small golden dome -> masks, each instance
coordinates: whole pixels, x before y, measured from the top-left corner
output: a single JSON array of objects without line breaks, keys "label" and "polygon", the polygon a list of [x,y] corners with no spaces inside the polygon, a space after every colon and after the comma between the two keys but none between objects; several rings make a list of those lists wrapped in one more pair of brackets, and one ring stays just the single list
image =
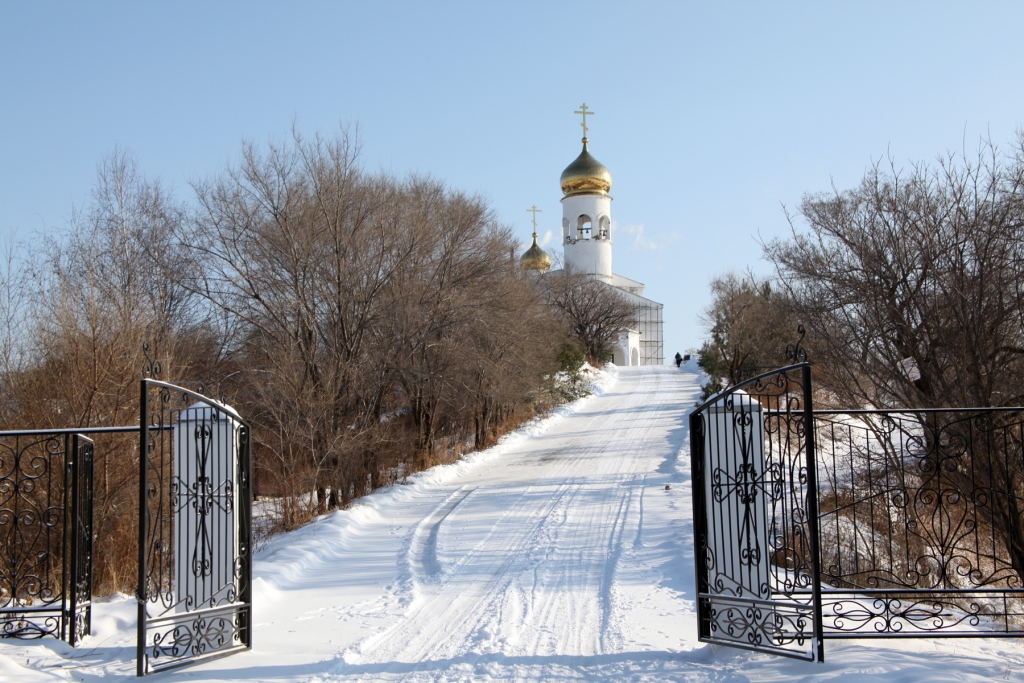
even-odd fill
[{"label": "small golden dome", "polygon": [[551,266],[551,257],[537,244],[537,233],[533,233],[533,245],[521,256],[521,265],[523,269],[545,272],[549,270]]},{"label": "small golden dome", "polygon": [[612,184],[612,177],[610,171],[590,154],[587,146],[588,140],[584,137],[582,153],[562,172],[560,179],[561,188],[565,196],[581,194],[608,194]]}]

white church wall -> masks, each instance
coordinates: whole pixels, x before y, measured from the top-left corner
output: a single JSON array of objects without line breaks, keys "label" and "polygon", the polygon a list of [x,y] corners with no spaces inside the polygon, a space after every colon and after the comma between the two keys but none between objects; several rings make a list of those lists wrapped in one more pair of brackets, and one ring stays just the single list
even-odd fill
[{"label": "white church wall", "polygon": [[[566,263],[581,271],[593,274],[603,281],[608,282],[612,279],[612,245],[610,221],[610,210],[611,198],[605,195],[588,194],[565,197],[561,200],[563,207],[563,252]],[[581,230],[585,226],[589,226],[589,230]]]},{"label": "white church wall", "polygon": [[[638,314],[637,329],[640,334],[640,362],[644,365],[664,365],[663,314],[663,305],[634,293],[628,288],[615,287],[630,301],[638,306]],[[613,279],[613,283],[624,281],[642,286],[642,284],[616,275]]]},{"label": "white church wall", "polygon": [[588,216],[592,223],[592,238],[600,238],[600,226],[603,218],[607,218],[607,240],[612,240],[612,232],[610,223],[611,205],[612,198],[606,195],[594,194],[585,194],[563,197],[561,201],[563,209],[563,243],[566,242],[566,238],[578,239],[577,229],[579,216]]},{"label": "white church wall", "polygon": [[[638,307],[638,317],[635,330],[628,331],[629,339],[626,338],[627,331],[621,331],[613,340],[614,347],[621,350],[621,354],[613,353],[613,362],[617,365],[631,365],[627,361],[632,358],[630,349],[637,348],[637,363],[641,365],[661,365],[665,364],[663,330],[663,305],[629,291],[614,287],[628,300]],[[627,280],[642,287],[642,284]],[[613,276],[622,280],[626,279],[619,276]]]},{"label": "white church wall", "polygon": [[611,246],[608,242],[601,240],[582,240],[572,244],[566,244],[564,250],[565,262],[580,271],[592,274],[602,281],[607,282],[611,281]]},{"label": "white church wall", "polygon": [[637,365],[641,364],[639,360],[640,356],[640,333],[635,330],[623,330],[618,333],[612,338],[613,348],[613,357],[612,362],[618,366],[624,366]]},{"label": "white church wall", "polygon": [[643,365],[661,365],[665,363],[664,354],[663,325],[663,305],[648,300],[648,303],[640,308],[637,326],[640,332],[640,349]]},{"label": "white church wall", "polygon": [[617,288],[641,297],[644,295],[645,284],[629,279],[617,274],[613,274],[609,284]]}]

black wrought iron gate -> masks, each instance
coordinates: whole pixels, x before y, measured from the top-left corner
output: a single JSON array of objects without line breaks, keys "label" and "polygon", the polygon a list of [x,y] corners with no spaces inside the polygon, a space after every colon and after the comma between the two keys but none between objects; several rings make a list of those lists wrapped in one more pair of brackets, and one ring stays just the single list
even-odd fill
[{"label": "black wrought iron gate", "polygon": [[700,638],[705,641],[815,661],[823,658],[815,462],[809,364],[801,363],[768,372],[729,388],[696,409],[690,416],[691,459],[697,566],[697,602]]},{"label": "black wrought iron gate", "polygon": [[146,378],[141,385],[141,444],[139,489],[140,501],[138,643],[138,672],[139,676],[251,648],[251,454],[248,423],[229,407],[192,390]]},{"label": "black wrought iron gate", "polygon": [[197,392],[153,379],[161,365],[148,357],[141,386],[139,424],[130,426],[0,431],[0,638],[59,637],[74,646],[91,631],[93,572],[93,476],[95,444],[87,435],[137,433],[139,437],[138,618],[137,672],[139,676],[251,648],[251,467],[250,426],[232,408]]},{"label": "black wrought iron gate", "polygon": [[823,660],[823,638],[958,637],[1024,637],[1024,407],[845,409],[812,410],[810,365],[801,363],[765,373],[729,388],[695,409],[690,418],[700,640],[812,660]]},{"label": "black wrought iron gate", "polygon": [[93,441],[78,430],[25,430],[0,433],[0,637],[33,638],[52,636],[63,639],[74,645],[91,630]]}]

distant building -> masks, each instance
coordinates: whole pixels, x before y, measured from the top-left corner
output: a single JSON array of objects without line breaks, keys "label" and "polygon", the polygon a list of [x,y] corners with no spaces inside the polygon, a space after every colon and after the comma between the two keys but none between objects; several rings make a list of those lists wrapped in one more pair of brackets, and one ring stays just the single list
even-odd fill
[{"label": "distant building", "polygon": [[[611,195],[612,177],[610,171],[590,154],[588,147],[586,116],[591,114],[584,103],[582,108],[584,133],[582,153],[561,173],[560,183],[563,194],[562,242],[565,264],[593,276],[595,286],[608,286],[617,289],[638,306],[638,318],[635,329],[622,330],[616,335],[613,362],[617,365],[664,365],[662,304],[644,297],[644,284],[614,273],[612,269],[613,229],[611,219]],[[551,264],[550,256],[539,246],[534,232],[532,245],[522,256],[522,263],[525,268],[547,272]]]}]

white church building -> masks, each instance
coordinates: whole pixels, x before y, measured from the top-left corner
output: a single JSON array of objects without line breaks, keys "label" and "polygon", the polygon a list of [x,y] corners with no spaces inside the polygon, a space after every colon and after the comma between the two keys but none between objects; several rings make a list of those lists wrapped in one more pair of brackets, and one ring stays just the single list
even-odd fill
[{"label": "white church building", "polygon": [[[638,314],[634,329],[621,330],[614,341],[613,362],[617,365],[663,365],[664,359],[662,304],[644,297],[644,284],[614,273],[612,269],[612,255],[614,227],[611,217],[611,195],[612,177],[610,171],[590,154],[588,147],[586,116],[592,114],[584,104],[578,113],[583,115],[583,148],[581,153],[561,174],[560,182],[562,193],[562,221],[561,240],[564,256],[563,262],[578,271],[587,273],[593,278],[594,286],[613,287],[637,306]],[[520,259],[525,268],[546,271],[550,266],[550,258],[537,244],[535,231],[533,244]]]}]

